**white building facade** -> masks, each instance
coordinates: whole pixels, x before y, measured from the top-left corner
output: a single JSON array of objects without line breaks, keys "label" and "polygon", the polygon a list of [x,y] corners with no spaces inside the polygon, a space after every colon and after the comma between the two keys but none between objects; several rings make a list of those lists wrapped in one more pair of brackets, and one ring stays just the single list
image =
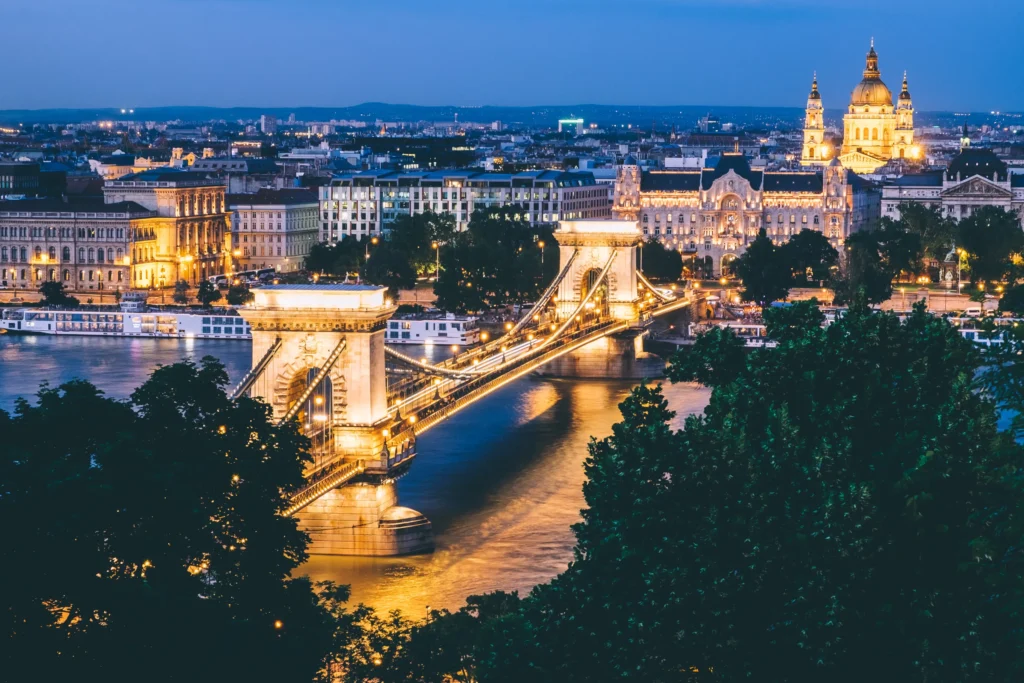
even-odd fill
[{"label": "white building facade", "polygon": [[227,199],[231,213],[230,246],[236,271],[273,268],[279,272],[293,272],[301,269],[306,257],[319,237],[319,203],[316,193],[310,190],[264,190],[252,195],[229,195]]},{"label": "white building facade", "polygon": [[539,171],[509,174],[454,170],[426,172],[370,171],[336,176],[330,184],[320,188],[320,239],[325,242],[335,242],[348,235],[363,238],[381,234],[398,216],[430,212],[452,214],[458,230],[465,230],[473,212],[481,209],[521,206],[523,219],[533,225],[554,224],[561,220],[599,219],[611,217],[611,187],[596,182],[592,173],[583,172]]}]

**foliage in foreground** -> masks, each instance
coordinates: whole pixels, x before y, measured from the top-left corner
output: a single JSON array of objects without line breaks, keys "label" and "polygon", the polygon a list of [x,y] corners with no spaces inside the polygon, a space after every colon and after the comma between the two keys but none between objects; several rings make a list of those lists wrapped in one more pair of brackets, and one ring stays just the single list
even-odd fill
[{"label": "foliage in foreground", "polygon": [[187,362],[161,368],[125,402],[108,399],[91,384],[78,380],[40,391],[36,404],[20,400],[12,416],[0,411],[3,448],[0,454],[0,513],[2,520],[0,579],[6,588],[2,620],[6,647],[0,649],[0,666],[10,680],[100,680],[101,676],[126,679],[144,671],[147,680],[309,680],[350,635],[353,618],[340,607],[347,594],[344,589],[288,576],[305,558],[306,538],[293,519],[280,516],[290,490],[301,484],[306,442],[292,426],[274,426],[267,405],[246,398],[230,403],[223,393],[228,378],[217,361],[207,358],[199,366]]},{"label": "foliage in foreground", "polygon": [[1020,447],[997,427],[997,411],[972,383],[981,358],[951,326],[919,309],[905,321],[859,307],[825,330],[814,307],[801,304],[765,312],[777,349],[748,353],[726,332],[704,336],[690,355],[673,359],[672,380],[697,381],[714,389],[708,408],[675,432],[661,388],[640,387],[622,405],[623,420],[608,439],[591,444],[584,521],[576,527],[576,560],[567,571],[500,616],[479,623],[472,656],[478,681],[589,681],[593,680],[839,682],[879,679],[912,683],[1020,680]]}]

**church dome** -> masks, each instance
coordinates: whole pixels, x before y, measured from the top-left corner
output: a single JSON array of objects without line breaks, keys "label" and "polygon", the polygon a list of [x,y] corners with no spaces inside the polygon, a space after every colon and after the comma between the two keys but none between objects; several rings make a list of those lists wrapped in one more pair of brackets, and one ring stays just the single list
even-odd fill
[{"label": "church dome", "polygon": [[866,68],[863,74],[863,79],[854,89],[851,96],[851,106],[892,106],[893,102],[891,90],[881,80],[878,65],[878,57],[872,42],[871,48],[867,56]]}]

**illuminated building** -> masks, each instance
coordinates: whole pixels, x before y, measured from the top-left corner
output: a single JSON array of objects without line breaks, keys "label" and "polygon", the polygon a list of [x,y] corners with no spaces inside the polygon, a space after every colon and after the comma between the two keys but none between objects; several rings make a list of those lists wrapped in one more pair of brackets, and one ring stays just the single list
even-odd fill
[{"label": "illuminated building", "polygon": [[231,226],[230,248],[237,271],[272,268],[280,272],[291,272],[299,270],[319,236],[319,204],[316,194],[311,190],[262,190],[256,194],[240,195],[228,195],[227,202],[232,215]]},{"label": "illuminated building", "polygon": [[805,228],[821,232],[839,250],[851,233],[869,226],[879,215],[879,195],[872,185],[833,160],[821,170],[798,172],[769,172],[751,169],[745,156],[736,152],[723,155],[715,166],[695,171],[642,171],[631,156],[618,170],[613,211],[618,219],[638,221],[643,236],[660,240],[665,246],[681,252],[709,275],[729,274],[734,260],[741,256],[763,227],[774,242],[781,244]]},{"label": "illuminated building", "polygon": [[1007,165],[988,149],[970,148],[965,129],[964,136],[967,142],[945,170],[904,175],[884,185],[882,189],[882,216],[899,219],[903,204],[913,202],[940,209],[943,215],[956,220],[968,217],[983,206],[995,206],[1024,215],[1024,175],[1010,173]]},{"label": "illuminated building", "polygon": [[801,157],[801,166],[825,166],[832,157],[832,148],[825,138],[825,130],[823,114],[823,106],[815,73],[807,103],[803,138],[803,149]]},{"label": "illuminated building", "polygon": [[895,107],[891,91],[881,79],[878,64],[878,57],[872,40],[862,80],[853,90],[848,110],[844,117],[844,138],[839,160],[844,167],[858,173],[871,173],[893,159],[917,159],[921,151],[914,145],[913,108],[905,74],[902,87]]},{"label": "illuminated building", "polygon": [[83,292],[129,288],[129,234],[145,225],[156,214],[131,200],[105,204],[100,200],[47,198],[0,202],[0,287],[37,288],[42,281],[61,281],[70,289]]},{"label": "illuminated building", "polygon": [[226,248],[228,212],[225,202],[225,186],[221,182],[207,178],[206,174],[170,169],[155,169],[106,181],[103,192],[107,202],[134,201],[158,215],[132,231],[130,242],[132,262],[132,286],[141,288],[158,287],[172,287],[179,280],[184,280],[195,286],[200,279],[227,272],[230,262],[230,254]]},{"label": "illuminated building", "polygon": [[591,172],[533,171],[511,174],[483,172],[472,170],[445,171],[373,171],[336,175],[330,185],[320,188],[321,242],[336,242],[348,234],[361,238],[379,234],[400,215],[414,215],[428,212],[452,214],[458,230],[465,230],[474,210],[518,206],[524,209],[522,218],[532,225],[556,223],[561,220],[597,219],[610,217],[609,187],[596,182]]}]

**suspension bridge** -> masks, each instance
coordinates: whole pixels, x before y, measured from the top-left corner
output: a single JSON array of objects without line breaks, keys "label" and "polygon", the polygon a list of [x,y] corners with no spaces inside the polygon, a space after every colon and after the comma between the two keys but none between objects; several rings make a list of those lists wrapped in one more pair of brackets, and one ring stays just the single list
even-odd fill
[{"label": "suspension bridge", "polygon": [[[398,504],[394,483],[415,461],[417,439],[441,422],[515,380],[540,371],[567,376],[642,376],[651,366],[642,366],[641,338],[654,319],[690,306],[694,299],[655,287],[637,268],[637,247],[640,237],[635,221],[579,221],[561,223],[556,235],[560,246],[560,273],[531,308],[504,336],[436,364],[411,357],[384,344],[385,327],[396,308],[382,287],[363,285],[283,285],[258,288],[253,302],[241,311],[253,331],[253,367],[231,394],[234,399],[248,394],[268,402],[277,421],[297,420],[311,440],[313,460],[306,469],[306,485],[292,494],[285,514],[296,516],[313,541],[309,552],[327,554],[392,555],[427,551],[433,546],[430,522],[424,515]],[[402,373],[387,373],[388,365],[404,369]]]}]

